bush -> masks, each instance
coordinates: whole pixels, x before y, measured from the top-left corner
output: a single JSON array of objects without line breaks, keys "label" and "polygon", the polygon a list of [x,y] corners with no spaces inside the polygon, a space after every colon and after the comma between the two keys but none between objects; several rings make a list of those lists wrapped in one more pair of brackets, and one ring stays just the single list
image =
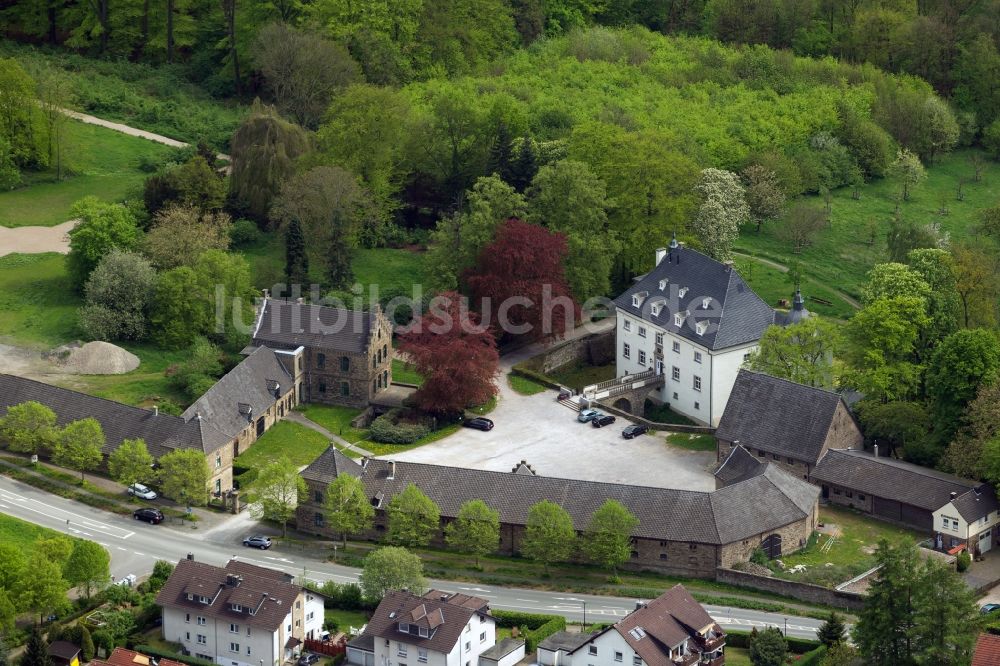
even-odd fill
[{"label": "bush", "polygon": [[[818,641],[799,638],[788,635],[785,639],[788,646],[789,652],[796,654],[804,654],[817,649],[821,645]],[[751,633],[747,632],[726,630],[726,643],[728,647],[745,648],[749,648]]]},{"label": "bush", "polygon": [[970,554],[966,551],[962,551],[957,557],[956,566],[959,573],[965,572],[971,564],[972,560]]},{"label": "bush", "polygon": [[408,418],[404,410],[394,409],[381,416],[377,417],[370,425],[370,437],[377,442],[395,444],[410,444],[422,438],[431,432],[431,427],[426,418]]},{"label": "bush", "polygon": [[258,227],[253,221],[245,219],[237,219],[230,230],[230,235],[231,245],[235,248],[242,248],[254,245],[260,240],[261,234]]}]

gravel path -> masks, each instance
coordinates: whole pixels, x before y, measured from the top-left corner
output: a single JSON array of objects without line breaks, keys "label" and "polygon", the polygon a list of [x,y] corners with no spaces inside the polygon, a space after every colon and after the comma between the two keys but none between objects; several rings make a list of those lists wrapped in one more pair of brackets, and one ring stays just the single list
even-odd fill
[{"label": "gravel path", "polygon": [[0,226],[0,256],[15,253],[31,254],[35,253],[54,252],[65,254],[69,253],[69,241],[68,232],[74,227],[78,220],[72,220],[52,227],[30,226],[11,228]]},{"label": "gravel path", "polygon": [[[739,252],[733,252],[734,255],[750,259],[762,264],[769,266],[783,273],[788,273],[789,267],[779,263],[768,259]],[[861,304],[857,300],[845,293],[829,285],[822,285],[827,287],[854,309],[861,309]],[[815,282],[812,279],[807,277],[806,281]]]},{"label": "gravel path", "polygon": [[[83,113],[67,109],[62,109],[62,113],[81,122],[99,126],[133,136],[142,138],[176,148],[184,148],[190,144],[161,135],[135,128],[119,123],[103,119]],[[219,160],[230,161],[230,156],[219,152],[217,156]]]}]

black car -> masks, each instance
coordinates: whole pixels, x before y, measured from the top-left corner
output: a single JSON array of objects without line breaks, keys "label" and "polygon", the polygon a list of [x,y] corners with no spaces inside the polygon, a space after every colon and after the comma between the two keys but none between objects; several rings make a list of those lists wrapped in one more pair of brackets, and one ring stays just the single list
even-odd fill
[{"label": "black car", "polygon": [[141,520],[155,525],[163,522],[164,516],[162,512],[157,509],[151,508],[139,508],[132,513],[135,520]]},{"label": "black car", "polygon": [[616,417],[612,415],[600,414],[598,416],[594,417],[591,421],[592,426],[596,428],[604,427],[604,426],[612,424],[616,421]]},{"label": "black car", "polygon": [[271,547],[271,540],[269,537],[260,535],[255,535],[245,538],[243,541],[243,545],[247,547],[252,547],[262,549],[267,549]]},{"label": "black car", "polygon": [[640,424],[628,425],[623,431],[622,435],[624,439],[631,439],[648,432],[648,427]]},{"label": "black car", "polygon": [[487,431],[492,430],[494,426],[494,422],[488,418],[480,417],[476,417],[463,422],[464,427],[477,429],[483,431]]},{"label": "black car", "polygon": [[300,656],[297,661],[297,666],[311,666],[319,661],[319,655],[312,653],[307,653]]}]

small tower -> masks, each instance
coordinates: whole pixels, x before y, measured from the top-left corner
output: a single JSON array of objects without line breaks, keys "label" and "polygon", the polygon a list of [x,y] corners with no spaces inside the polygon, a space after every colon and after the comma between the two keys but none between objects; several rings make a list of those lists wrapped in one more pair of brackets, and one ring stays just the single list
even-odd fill
[{"label": "small tower", "polygon": [[799,288],[797,286],[795,293],[791,310],[788,316],[788,323],[791,324],[797,323],[811,316],[811,313],[805,308],[804,299]]}]

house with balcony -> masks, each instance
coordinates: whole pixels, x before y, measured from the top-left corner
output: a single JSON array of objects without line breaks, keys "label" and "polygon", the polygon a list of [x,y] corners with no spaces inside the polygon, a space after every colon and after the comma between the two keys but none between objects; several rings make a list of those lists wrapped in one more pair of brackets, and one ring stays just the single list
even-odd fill
[{"label": "house with balcony", "polygon": [[347,662],[356,666],[479,666],[481,656],[486,655],[488,660],[496,643],[496,625],[486,600],[468,595],[432,590],[421,596],[404,591],[389,591],[374,612],[363,633],[347,643]]},{"label": "house with balcony", "polygon": [[324,618],[324,605],[321,595],[293,583],[294,577],[282,572],[235,560],[229,561],[223,568],[196,561],[190,556],[179,562],[159,593],[155,602],[162,608],[162,636],[164,640],[179,643],[187,654],[225,666],[276,666],[297,656],[305,639],[320,639]]},{"label": "house with balcony", "polygon": [[639,602],[636,609],[624,618],[603,630],[582,638],[556,635],[539,644],[539,662],[553,666],[692,666],[696,664],[711,666],[722,666],[725,662],[726,633],[682,585],[677,585],[648,603]]},{"label": "house with balcony", "polygon": [[933,513],[935,537],[935,547],[955,554],[965,548],[973,555],[984,554],[992,549],[1000,537],[1000,506],[994,488],[987,484],[980,484],[961,493],[953,491],[948,502]]},{"label": "house with balcony", "polygon": [[[619,381],[638,375],[644,389],[641,396],[609,397],[614,407],[642,415],[645,397],[658,404],[667,404],[674,411],[702,424],[717,426],[724,412],[740,367],[755,349],[764,331],[772,324],[785,322],[747,284],[732,266],[680,245],[674,237],[668,248],[656,249],[655,266],[615,300],[617,323],[616,375]],[[660,379],[655,382],[647,381],[653,376]]]}]

